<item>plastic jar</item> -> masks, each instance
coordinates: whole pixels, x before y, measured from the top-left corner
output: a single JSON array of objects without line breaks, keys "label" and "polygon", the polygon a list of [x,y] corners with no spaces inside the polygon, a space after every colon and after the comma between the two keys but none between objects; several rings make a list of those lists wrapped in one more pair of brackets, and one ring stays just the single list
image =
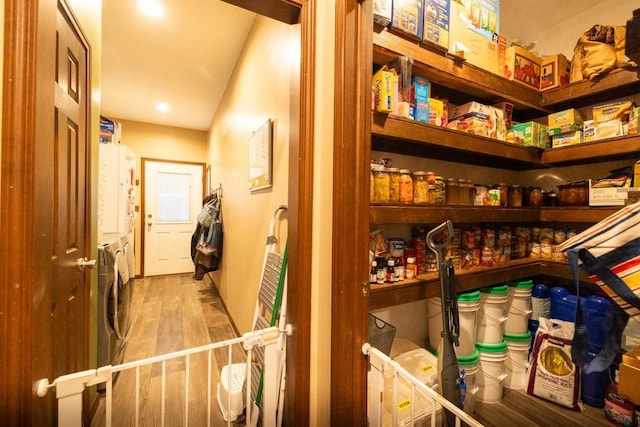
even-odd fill
[{"label": "plastic jar", "polygon": [[436,192],[435,197],[435,203],[438,204],[445,204],[446,202],[446,187],[445,182],[442,176],[436,176],[435,179],[435,188]]},{"label": "plastic jar", "polygon": [[[459,188],[458,181],[453,178],[448,178],[446,182],[446,203],[450,205],[455,205],[459,204]],[[464,188],[466,189],[466,184]]]},{"label": "plastic jar", "polygon": [[422,171],[416,171],[413,175],[413,202],[417,204],[426,204],[428,196],[428,187],[427,176],[426,172]]},{"label": "plastic jar", "polygon": [[409,170],[407,169],[399,169],[399,203],[409,204],[413,202],[413,179]]},{"label": "plastic jar", "polygon": [[382,165],[372,165],[373,172],[374,176],[374,202],[387,203],[389,202],[390,190],[390,183],[389,176],[385,169]]},{"label": "plastic jar", "polygon": [[522,205],[522,188],[518,185],[514,185],[510,187],[508,194],[508,206],[513,207],[521,207]]},{"label": "plastic jar", "polygon": [[393,203],[397,203],[399,200],[399,192],[400,174],[398,168],[387,168],[387,172],[389,176],[389,202]]}]

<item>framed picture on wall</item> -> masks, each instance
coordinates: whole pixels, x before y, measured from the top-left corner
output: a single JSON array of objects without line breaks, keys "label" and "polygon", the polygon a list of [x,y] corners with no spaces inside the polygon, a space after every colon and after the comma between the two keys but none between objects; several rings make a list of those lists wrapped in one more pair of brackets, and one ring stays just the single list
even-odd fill
[{"label": "framed picture on wall", "polygon": [[254,132],[253,132],[249,139],[249,190],[253,191],[271,187],[272,185],[272,170],[273,130],[273,121],[269,119]]}]

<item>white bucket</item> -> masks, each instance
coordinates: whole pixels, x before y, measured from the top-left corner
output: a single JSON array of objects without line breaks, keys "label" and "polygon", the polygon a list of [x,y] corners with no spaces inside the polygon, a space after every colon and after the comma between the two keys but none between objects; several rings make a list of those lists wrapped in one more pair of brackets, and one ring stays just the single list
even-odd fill
[{"label": "white bucket", "polygon": [[428,343],[431,348],[429,350],[437,351],[440,345],[442,330],[442,318],[441,297],[434,297],[427,300],[428,328]]},{"label": "white bucket", "polygon": [[532,280],[528,280],[509,284],[507,298],[507,319],[504,326],[504,333],[514,335],[525,334],[528,330],[528,321],[532,312],[530,303],[533,284]]},{"label": "white bucket", "polygon": [[474,348],[474,353],[469,356],[458,356],[457,358],[459,370],[462,376],[463,370],[465,375],[464,379],[466,386],[466,392],[463,401],[463,410],[468,414],[473,415],[474,411],[476,396],[478,392],[477,377],[479,358],[479,352]]},{"label": "white bucket", "polygon": [[475,400],[486,403],[494,403],[498,402],[502,399],[504,382],[506,375],[504,368],[504,362],[507,356],[507,345],[504,340],[497,344],[476,343],[479,353],[479,368],[476,379],[478,387],[478,391]]},{"label": "white bucket", "polygon": [[486,344],[497,344],[503,341],[504,325],[507,319],[505,313],[507,298],[507,285],[502,285],[489,288],[482,288],[480,296],[480,304],[478,316],[477,341]]},{"label": "white bucket", "polygon": [[528,330],[525,334],[513,335],[505,334],[505,340],[508,348],[507,355],[504,364],[506,376],[504,383],[504,387],[511,389],[516,389],[525,390],[527,383],[527,372],[529,355],[529,351],[531,344],[531,334]]},{"label": "white bucket", "polygon": [[477,326],[477,316],[480,305],[480,291],[459,294],[457,299],[459,318],[459,346],[455,348],[456,355],[461,356],[466,356],[473,355],[476,351],[475,347]]}]

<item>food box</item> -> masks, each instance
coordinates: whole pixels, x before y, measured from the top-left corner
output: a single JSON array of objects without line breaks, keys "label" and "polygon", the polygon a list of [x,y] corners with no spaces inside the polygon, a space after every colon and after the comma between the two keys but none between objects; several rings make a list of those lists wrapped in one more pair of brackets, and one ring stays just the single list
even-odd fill
[{"label": "food box", "polygon": [[633,185],[635,187],[640,187],[640,161],[638,161],[634,164],[634,168]]},{"label": "food box", "polygon": [[551,143],[553,148],[569,145],[581,143],[582,141],[582,130],[578,130],[569,133],[565,133],[557,135],[553,135],[551,138]]},{"label": "food box", "polygon": [[583,131],[583,125],[581,124],[569,124],[567,125],[563,125],[560,127],[552,128],[548,128],[548,133],[551,137],[564,134],[572,133],[578,131]]},{"label": "food box", "polygon": [[[479,32],[471,20],[472,10],[471,2],[450,1],[450,20],[449,43],[449,52],[452,54],[462,58],[468,63],[493,73],[498,73],[498,45],[492,36],[487,37]],[[499,33],[499,14],[496,18],[495,33]]]},{"label": "food box", "polygon": [[494,104],[494,108],[495,107],[502,110],[503,114],[505,129],[508,130],[512,128],[512,121],[514,104],[506,102],[502,102],[497,104]]},{"label": "food box", "polygon": [[387,26],[391,22],[392,14],[392,0],[373,0],[373,15],[374,23],[378,24],[382,26]]},{"label": "food box", "polygon": [[622,362],[620,365],[619,376],[618,393],[623,397],[637,404],[640,403],[640,387],[637,386],[640,384],[640,347],[637,347],[622,355]]},{"label": "food box", "polygon": [[631,112],[628,127],[628,135],[634,135],[639,133],[640,131],[640,107],[634,107]]},{"label": "food box", "polygon": [[580,114],[577,110],[573,108],[549,114],[548,117],[548,128],[559,128],[565,125],[582,124],[583,122],[582,118]]},{"label": "food box", "polygon": [[503,76],[508,79],[519,83],[527,87],[534,89],[538,91],[540,86],[541,68],[541,59],[532,53],[519,46],[511,46],[506,49],[505,56],[505,62],[503,72]]},{"label": "food box", "polygon": [[395,109],[397,101],[398,81],[398,77],[395,71],[384,66],[374,74],[372,81],[375,99],[375,108],[377,112],[388,113],[392,113]]},{"label": "food box", "polygon": [[594,121],[592,120],[587,120],[583,122],[583,141],[586,142],[590,142],[595,140],[595,130]]},{"label": "food box", "polygon": [[616,102],[594,107],[593,110],[593,118],[594,122],[596,139],[601,139],[615,137],[624,135],[624,129],[628,127],[629,120],[633,109],[633,103],[630,101],[624,101],[620,102]]},{"label": "food box", "polygon": [[393,3],[391,29],[394,32],[410,36],[419,40],[422,40],[423,36],[423,28],[424,0],[394,0]]},{"label": "food box", "polygon": [[526,123],[517,124],[513,126],[514,138],[515,143],[529,147],[533,147],[546,148],[547,142],[547,127],[537,122],[528,122]]},{"label": "food box", "polygon": [[479,117],[488,117],[490,113],[490,107],[475,101],[472,101],[465,104],[456,107],[451,109],[449,116],[452,120],[453,119],[459,118],[467,115],[471,113],[475,114]]},{"label": "food box", "polygon": [[448,124],[444,120],[444,104],[442,100],[431,98],[430,97],[428,101],[429,109],[429,123],[433,125],[444,127]]},{"label": "food box", "polygon": [[419,121],[425,123],[429,123],[430,119],[430,113],[429,104],[428,100],[417,99],[411,102],[410,111],[410,115],[414,120]]},{"label": "food box", "polygon": [[589,180],[589,206],[624,206],[628,197],[628,193],[635,189],[632,187],[618,187],[596,188],[593,187],[596,182],[595,180]]},{"label": "food box", "polygon": [[556,54],[542,59],[541,68],[540,90],[542,91],[562,86],[569,84],[571,62],[562,54]]},{"label": "food box", "polygon": [[495,35],[499,32],[500,0],[487,0],[477,1],[470,2],[462,2],[467,3],[468,17],[468,27],[475,32],[490,40],[494,40]]},{"label": "food box", "polygon": [[120,123],[106,118],[104,117],[100,117],[100,123],[99,142],[100,144],[115,143],[120,143],[121,135],[121,127]]},{"label": "food box", "polygon": [[445,50],[449,49],[450,9],[450,0],[424,0],[424,13],[423,40],[429,44],[433,44]]},{"label": "food box", "polygon": [[447,128],[457,130],[475,135],[488,137],[489,133],[489,125],[488,118],[477,115],[477,113],[469,113],[469,114],[452,120],[447,124]]},{"label": "food box", "polygon": [[418,76],[413,76],[411,79],[411,93],[410,112],[410,116],[415,120],[427,123],[429,122],[429,107],[428,100],[430,96],[430,84],[428,80]]}]

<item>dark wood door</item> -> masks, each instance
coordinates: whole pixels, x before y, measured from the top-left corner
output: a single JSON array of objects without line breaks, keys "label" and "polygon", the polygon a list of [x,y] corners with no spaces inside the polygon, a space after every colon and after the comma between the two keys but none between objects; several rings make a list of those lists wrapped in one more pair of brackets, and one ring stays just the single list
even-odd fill
[{"label": "dark wood door", "polygon": [[3,316],[2,338],[3,342],[0,398],[5,406],[0,411],[0,425],[54,425],[56,417],[55,392],[39,399],[34,392],[34,383],[41,378],[53,379],[60,375],[88,368],[90,273],[78,268],[77,259],[90,256],[88,220],[89,156],[89,93],[88,88],[89,46],[65,0],[5,0],[5,60],[2,157],[2,231],[0,239],[0,268],[6,281],[0,289],[0,312]]}]

